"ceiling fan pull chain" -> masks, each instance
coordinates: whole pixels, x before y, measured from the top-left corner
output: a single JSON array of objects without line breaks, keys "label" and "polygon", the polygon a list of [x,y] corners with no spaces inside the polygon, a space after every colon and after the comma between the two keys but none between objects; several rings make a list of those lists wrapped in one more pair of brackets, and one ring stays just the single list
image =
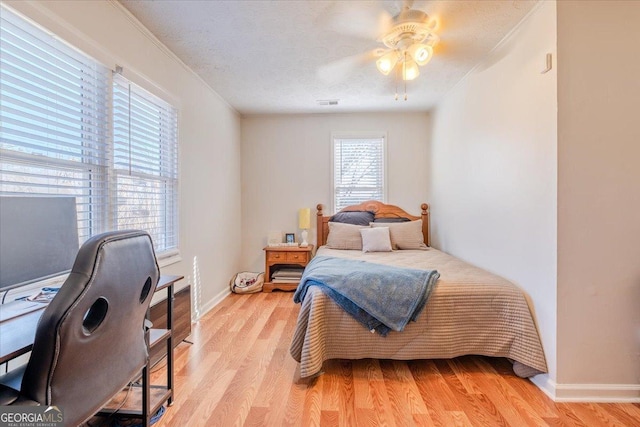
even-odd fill
[{"label": "ceiling fan pull chain", "polygon": [[398,90],[398,81],[399,67],[396,67],[395,78],[395,99],[396,101],[399,99]]},{"label": "ceiling fan pull chain", "polygon": [[406,74],[406,68],[407,60],[406,56],[407,54],[405,49],[404,55],[403,70],[404,70],[403,74],[404,88],[404,100],[407,101],[407,94],[406,87],[407,83]]}]

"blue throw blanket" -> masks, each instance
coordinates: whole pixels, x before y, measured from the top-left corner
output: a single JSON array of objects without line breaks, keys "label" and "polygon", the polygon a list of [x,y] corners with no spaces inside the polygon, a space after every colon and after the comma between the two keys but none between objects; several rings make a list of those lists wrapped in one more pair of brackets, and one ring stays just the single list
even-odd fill
[{"label": "blue throw blanket", "polygon": [[418,315],[424,307],[436,281],[440,274],[434,270],[430,271],[395,267],[355,260],[322,256],[313,258],[306,267],[300,283],[294,295],[294,302],[299,303],[304,299],[309,286],[318,286],[348,313],[370,330],[386,336],[390,330],[402,331],[409,321],[415,321]]}]

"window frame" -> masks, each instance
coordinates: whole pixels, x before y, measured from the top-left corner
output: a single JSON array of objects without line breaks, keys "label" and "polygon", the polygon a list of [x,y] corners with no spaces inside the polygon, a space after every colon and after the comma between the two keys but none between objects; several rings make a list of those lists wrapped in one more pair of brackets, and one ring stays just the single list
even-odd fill
[{"label": "window frame", "polygon": [[339,131],[331,133],[331,137],[330,148],[331,152],[330,156],[331,162],[331,204],[333,213],[338,213],[336,195],[336,184],[335,180],[336,166],[335,150],[336,140],[345,139],[382,139],[382,180],[383,184],[382,193],[382,200],[378,200],[383,203],[387,203],[388,197],[388,157],[387,152],[388,140],[386,131]]}]

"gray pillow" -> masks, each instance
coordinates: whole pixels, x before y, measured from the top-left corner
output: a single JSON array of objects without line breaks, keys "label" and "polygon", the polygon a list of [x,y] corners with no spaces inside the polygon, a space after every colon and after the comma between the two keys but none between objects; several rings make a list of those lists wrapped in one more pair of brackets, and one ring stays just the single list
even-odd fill
[{"label": "gray pillow", "polygon": [[378,218],[374,219],[375,224],[376,223],[390,223],[407,222],[412,221],[408,218],[403,217],[399,217],[397,218]]},{"label": "gray pillow", "polygon": [[331,222],[336,222],[349,224],[356,225],[369,226],[370,223],[374,221],[374,213],[369,211],[354,211],[352,212],[339,212],[332,216],[329,220]]}]

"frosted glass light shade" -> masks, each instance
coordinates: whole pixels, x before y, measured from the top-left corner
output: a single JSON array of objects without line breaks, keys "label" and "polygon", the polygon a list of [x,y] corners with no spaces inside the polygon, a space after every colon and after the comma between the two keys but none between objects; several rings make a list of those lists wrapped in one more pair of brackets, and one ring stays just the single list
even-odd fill
[{"label": "frosted glass light shade", "polygon": [[378,69],[382,74],[387,75],[392,71],[396,64],[398,60],[398,56],[395,51],[391,51],[381,57],[376,61],[376,65]]},{"label": "frosted glass light shade", "polygon": [[298,224],[300,229],[309,229],[310,227],[310,208],[303,208],[299,210],[299,224]]},{"label": "frosted glass light shade", "polygon": [[417,63],[411,60],[406,60],[403,64],[402,76],[403,80],[412,80],[418,77],[419,73],[419,69]]},{"label": "frosted glass light shade", "polygon": [[420,44],[416,43],[409,47],[408,52],[413,59],[418,65],[423,66],[427,64],[431,59],[433,52],[432,47],[424,44]]}]

